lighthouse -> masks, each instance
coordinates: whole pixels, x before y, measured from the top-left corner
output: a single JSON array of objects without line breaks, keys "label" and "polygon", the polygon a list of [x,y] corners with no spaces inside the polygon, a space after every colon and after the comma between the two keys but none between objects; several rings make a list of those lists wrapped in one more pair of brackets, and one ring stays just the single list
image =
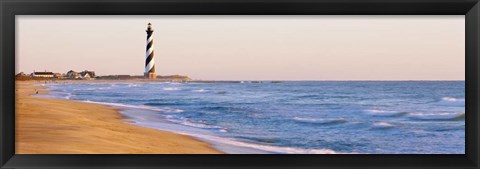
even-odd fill
[{"label": "lighthouse", "polygon": [[153,30],[151,26],[151,23],[148,23],[147,29],[146,31],[147,35],[146,48],[146,55],[145,66],[145,70],[144,74],[145,78],[154,79],[156,78],[155,67],[154,55],[153,40]]}]

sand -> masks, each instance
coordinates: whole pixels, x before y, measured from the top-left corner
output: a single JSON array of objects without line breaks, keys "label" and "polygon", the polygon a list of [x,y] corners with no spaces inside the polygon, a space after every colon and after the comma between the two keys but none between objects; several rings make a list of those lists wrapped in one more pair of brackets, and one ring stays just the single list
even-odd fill
[{"label": "sand", "polygon": [[36,90],[41,94],[49,92],[40,86],[38,86],[40,82],[28,81],[17,82],[16,87],[16,153],[19,154],[217,154],[222,152],[213,149],[209,144],[195,139],[189,136],[177,134],[170,132],[136,126],[127,123],[117,109],[104,105],[97,104],[55,99],[35,97]]}]

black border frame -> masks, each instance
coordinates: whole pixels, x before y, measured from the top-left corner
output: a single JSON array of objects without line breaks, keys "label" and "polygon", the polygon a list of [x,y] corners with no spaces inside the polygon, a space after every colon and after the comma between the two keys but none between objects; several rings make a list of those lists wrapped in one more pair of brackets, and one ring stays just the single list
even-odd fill
[{"label": "black border frame", "polygon": [[[480,35],[480,7],[479,0],[296,0],[157,0],[5,0],[0,0],[0,21],[1,25],[0,38],[0,133],[0,168],[183,168],[331,168],[470,168],[479,168],[479,139],[480,119],[478,113],[480,87],[478,83],[479,79]],[[167,14],[184,15],[465,15],[466,71],[466,155],[460,155],[15,155],[15,145],[14,81],[15,63],[15,15],[169,15]]]}]

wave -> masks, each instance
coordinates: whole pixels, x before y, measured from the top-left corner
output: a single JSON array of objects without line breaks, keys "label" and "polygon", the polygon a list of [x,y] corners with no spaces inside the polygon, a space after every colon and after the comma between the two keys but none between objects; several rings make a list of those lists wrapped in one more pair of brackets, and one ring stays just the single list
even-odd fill
[{"label": "wave", "polygon": [[67,93],[67,94],[64,98],[68,100],[72,99],[70,98],[74,96],[76,96],[70,93]]},{"label": "wave", "polygon": [[100,104],[113,106],[130,108],[141,109],[156,111],[167,113],[180,113],[185,111],[180,109],[166,108],[162,108],[150,106],[142,105],[132,105],[117,103],[99,102],[98,102],[87,100],[88,101],[83,101],[83,102]]},{"label": "wave", "polygon": [[454,114],[450,113],[429,113],[421,114],[423,113],[418,113],[415,115],[411,116],[411,118],[415,120],[428,121],[464,121],[465,119],[465,113],[463,112],[461,113]]},{"label": "wave", "polygon": [[449,119],[449,120],[454,121],[464,121],[465,119],[465,113],[459,113],[458,115]]},{"label": "wave", "polygon": [[77,91],[92,91],[105,90],[109,90],[113,88],[111,87],[91,87],[89,88],[77,88],[72,90]]},{"label": "wave", "polygon": [[196,90],[191,90],[194,92],[207,92],[208,90],[203,89],[200,89]]},{"label": "wave", "polygon": [[164,106],[171,105],[169,106],[174,105],[183,105],[184,103],[166,102],[156,102],[154,103],[146,103],[143,105],[150,106]]},{"label": "wave", "polygon": [[224,133],[228,132],[227,128],[226,128],[219,126],[206,124],[204,123],[192,122],[186,119],[181,117],[180,120],[175,118],[174,116],[166,116],[168,121],[178,124],[182,124],[183,125],[197,128],[208,129],[215,129],[219,131],[220,132]]},{"label": "wave", "polygon": [[305,149],[301,148],[285,147],[275,146],[263,145],[238,141],[233,139],[225,138],[214,136],[199,134],[180,133],[180,134],[184,134],[203,139],[211,141],[235,146],[242,147],[251,148],[264,151],[276,153],[297,154],[346,154],[344,153],[336,152],[336,151],[328,149]]},{"label": "wave", "polygon": [[176,122],[184,125],[198,128],[211,129],[223,129],[222,127],[218,126],[205,124],[201,123],[197,123],[186,120],[179,121],[173,120],[170,121],[175,122]]},{"label": "wave", "polygon": [[174,82],[164,82],[165,84],[174,85],[180,85],[184,83]]},{"label": "wave", "polygon": [[52,98],[62,99],[71,100],[71,98],[75,96],[75,95],[71,93],[64,90],[50,90],[53,92],[49,92],[47,96],[46,94],[45,97]]},{"label": "wave", "polygon": [[228,106],[205,106],[207,107],[203,107],[201,108],[207,110],[212,111],[223,111],[238,110],[234,107]]},{"label": "wave", "polygon": [[161,89],[168,91],[172,91],[181,90],[179,88],[173,87],[165,87]]},{"label": "wave", "polygon": [[408,112],[401,112],[395,111],[385,110],[369,109],[371,110],[365,110],[365,112],[369,113],[367,114],[371,114],[375,116],[379,116],[394,117],[400,117],[405,116],[409,114]]},{"label": "wave", "polygon": [[396,111],[384,110],[370,109],[369,110],[365,110],[366,112],[375,113],[393,113]]},{"label": "wave", "polygon": [[464,102],[465,100],[466,99],[461,99],[450,97],[444,97],[443,96],[442,101],[455,102],[460,102],[458,101]]},{"label": "wave", "polygon": [[444,112],[436,112],[438,113],[432,112],[427,113],[425,112],[409,112],[408,114],[412,116],[421,116],[419,117],[424,116],[445,116],[452,115],[452,113]]},{"label": "wave", "polygon": [[141,85],[138,84],[128,84],[127,87],[137,87]]},{"label": "wave", "polygon": [[436,103],[437,105],[444,106],[459,106],[457,107],[465,106],[465,99],[463,98],[446,97],[445,97],[442,97],[444,98],[440,98],[442,99]]},{"label": "wave", "polygon": [[373,123],[373,126],[377,128],[392,128],[396,126],[397,125],[395,125],[391,123],[380,121],[381,122],[377,122]]},{"label": "wave", "polygon": [[299,98],[307,98],[305,99],[312,98],[317,98],[321,96],[314,94],[308,94],[306,95],[301,95],[296,97]]},{"label": "wave", "polygon": [[343,118],[310,118],[294,117],[293,120],[300,122],[312,123],[325,124],[340,124],[348,122],[349,121]]},{"label": "wave", "polygon": [[[366,110],[369,114],[373,114],[374,116],[391,117],[403,117],[407,116],[412,119],[421,120],[451,120],[455,120],[459,121],[460,120],[464,120],[464,113],[462,117],[462,115],[457,115],[453,113],[447,112],[400,112],[385,110]],[[451,116],[455,115],[455,117]]]},{"label": "wave", "polygon": [[465,113],[461,112],[463,113],[451,114],[453,113],[410,113],[411,116],[412,114],[411,118],[418,120],[424,120],[429,121],[427,120],[436,121],[460,121],[465,119]]},{"label": "wave", "polygon": [[253,140],[254,142],[258,142],[262,143],[271,144],[276,143],[281,141],[281,139],[276,138],[260,137],[249,137],[242,136],[238,137],[235,138],[238,138],[246,140]]}]

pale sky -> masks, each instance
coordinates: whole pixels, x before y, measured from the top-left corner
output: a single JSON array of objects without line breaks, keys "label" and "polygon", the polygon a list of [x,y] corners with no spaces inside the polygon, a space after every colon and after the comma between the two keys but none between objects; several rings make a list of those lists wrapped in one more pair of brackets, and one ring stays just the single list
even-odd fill
[{"label": "pale sky", "polygon": [[49,71],[64,73],[72,69],[77,71],[88,70],[96,71],[97,75],[127,74],[132,75],[143,75],[145,63],[146,37],[145,28],[150,21],[154,30],[155,67],[157,75],[171,75],[176,74],[187,75],[193,79],[214,80],[465,80],[465,26],[464,15],[448,16],[299,16],[38,16],[16,15],[16,72]]}]

